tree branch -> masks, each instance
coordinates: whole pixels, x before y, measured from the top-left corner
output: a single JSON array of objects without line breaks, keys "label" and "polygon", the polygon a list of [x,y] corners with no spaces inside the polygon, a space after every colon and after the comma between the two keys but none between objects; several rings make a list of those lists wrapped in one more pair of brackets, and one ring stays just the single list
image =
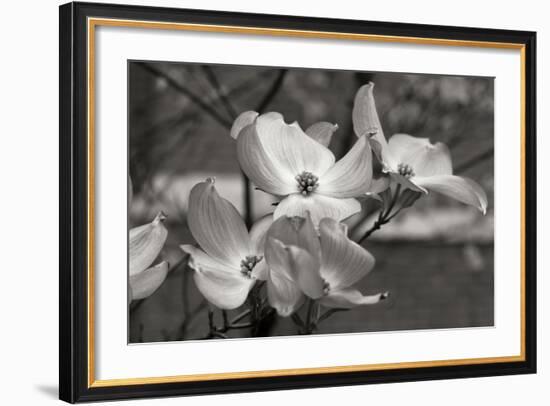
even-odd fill
[{"label": "tree branch", "polygon": [[199,108],[208,114],[213,118],[221,125],[227,129],[231,128],[232,123],[223,117],[214,109],[206,103],[198,96],[167,74],[147,63],[138,63],[142,68],[148,72],[156,76],[161,77],[174,89],[196,103]]},{"label": "tree branch", "polygon": [[256,109],[258,113],[262,114],[269,105],[279,90],[282,85],[286,75],[288,71],[287,69],[280,69],[277,76],[268,91],[263,98]]},{"label": "tree branch", "polygon": [[463,172],[472,167],[493,156],[494,155],[494,151],[495,150],[491,149],[489,150],[484,152],[458,165],[453,169],[457,173]]},{"label": "tree branch", "polygon": [[211,85],[214,89],[219,99],[233,121],[237,117],[237,113],[231,102],[227,96],[217,77],[215,73],[209,65],[202,65],[201,67],[206,77],[209,81]]}]

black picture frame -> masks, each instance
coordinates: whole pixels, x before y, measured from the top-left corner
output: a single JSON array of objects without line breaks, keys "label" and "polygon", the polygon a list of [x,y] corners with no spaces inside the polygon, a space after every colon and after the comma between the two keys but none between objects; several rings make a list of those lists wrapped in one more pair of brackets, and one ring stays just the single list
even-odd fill
[{"label": "black picture frame", "polygon": [[[152,397],[259,391],[441,379],[536,373],[536,84],[536,32],[364,21],[254,14],[91,3],[68,3],[60,7],[60,90],[59,120],[60,124],[60,270],[59,289],[60,333],[59,351],[60,355],[59,398],[68,402],[75,402]],[[296,375],[183,382],[157,383],[94,387],[90,385],[88,373],[88,299],[89,289],[87,275],[88,259],[88,206],[90,202],[87,186],[88,151],[87,136],[88,113],[87,100],[87,21],[88,17],[268,28],[422,38],[520,44],[525,52],[524,115],[524,146],[525,150],[524,185],[524,226],[525,230],[524,253],[524,360],[508,362],[405,368],[356,372],[320,373]]]}]

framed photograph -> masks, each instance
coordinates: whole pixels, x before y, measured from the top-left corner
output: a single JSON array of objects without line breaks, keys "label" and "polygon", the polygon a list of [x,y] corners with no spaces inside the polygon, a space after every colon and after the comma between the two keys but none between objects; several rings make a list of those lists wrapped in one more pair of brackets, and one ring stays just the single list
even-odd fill
[{"label": "framed photograph", "polygon": [[60,399],[70,402],[300,388],[530,373],[536,372],[536,313],[535,32],[531,32],[69,2],[60,7]]}]

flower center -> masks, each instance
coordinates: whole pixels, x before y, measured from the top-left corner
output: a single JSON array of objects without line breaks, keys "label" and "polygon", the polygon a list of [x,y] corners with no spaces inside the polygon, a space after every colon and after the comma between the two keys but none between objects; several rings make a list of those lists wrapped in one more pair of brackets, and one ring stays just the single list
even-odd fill
[{"label": "flower center", "polygon": [[263,258],[262,256],[257,256],[251,255],[242,260],[240,264],[240,273],[249,278],[251,278],[251,275],[252,271],[256,265],[256,264],[260,262]]},{"label": "flower center", "polygon": [[369,137],[370,138],[374,137],[378,132],[378,128],[375,126],[371,127],[370,126],[367,130],[367,133]]},{"label": "flower center", "polygon": [[407,178],[409,178],[416,175],[415,174],[413,168],[409,165],[408,164],[400,163],[398,166],[398,173],[403,176]]},{"label": "flower center", "polygon": [[326,281],[324,281],[323,284],[323,293],[324,295],[328,295],[330,291],[330,284]]},{"label": "flower center", "polygon": [[312,173],[307,171],[303,171],[303,172],[295,177],[297,182],[297,186],[299,191],[302,195],[306,196],[316,190],[319,186],[318,177]]}]

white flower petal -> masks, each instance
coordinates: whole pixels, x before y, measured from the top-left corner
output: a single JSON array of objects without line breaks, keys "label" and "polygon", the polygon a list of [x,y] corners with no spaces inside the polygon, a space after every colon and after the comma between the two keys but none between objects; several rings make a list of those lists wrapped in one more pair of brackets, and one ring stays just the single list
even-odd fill
[{"label": "white flower petal", "polygon": [[389,176],[381,176],[381,177],[374,179],[373,180],[369,189],[368,193],[373,194],[378,194],[383,192],[390,187],[390,180]]},{"label": "white flower petal", "polygon": [[217,307],[221,309],[231,310],[240,307],[245,301],[256,279],[247,278],[243,276],[237,276],[233,274],[204,271],[194,272],[194,280],[199,290],[208,301]]},{"label": "white flower petal", "polygon": [[373,295],[362,295],[358,290],[351,288],[343,289],[331,292],[320,300],[320,304],[327,306],[325,307],[348,309],[360,305],[368,305],[375,304],[387,298],[388,294],[386,293],[381,293]]},{"label": "white flower petal", "polygon": [[399,204],[400,210],[406,208],[411,207],[423,194],[420,192],[415,191],[406,189],[402,192],[400,197],[399,198]]},{"label": "white flower petal", "polygon": [[322,257],[321,276],[328,282],[331,290],[338,290],[348,288],[368,274],[373,268],[375,264],[375,259],[368,251],[348,238],[347,233],[347,228],[342,224],[330,218],[325,218],[320,223],[319,227],[321,244]]},{"label": "white flower petal", "polygon": [[393,135],[389,140],[388,145],[389,150],[394,159],[399,163],[404,161],[405,158],[418,151],[423,149],[431,144],[428,138],[423,138],[411,136],[412,135],[398,133]]},{"label": "white flower petal", "polygon": [[266,280],[267,278],[267,274],[269,270],[269,268],[265,259],[264,257],[262,260],[255,265],[251,273],[251,277],[252,277],[259,280]]},{"label": "white flower petal", "polygon": [[190,258],[188,262],[189,267],[196,271],[200,271],[204,270],[214,272],[218,272],[231,273],[240,275],[240,268],[235,264],[232,266],[217,259],[211,256],[203,250],[192,245],[180,245],[181,250],[190,255]]},{"label": "white flower petal", "polygon": [[[287,316],[294,312],[303,301],[303,295],[296,277],[296,272],[318,272],[318,269],[313,269],[311,261],[307,252],[298,248],[291,250],[280,241],[269,237],[266,247],[266,259],[268,262],[269,270],[267,274],[267,287],[268,299],[271,306],[275,308],[280,315]],[[306,267],[298,270],[297,267]]]},{"label": "white flower petal", "polygon": [[419,177],[415,177],[414,180],[418,185],[427,189],[433,191],[443,194],[466,204],[474,206],[484,214],[486,213],[487,205],[488,203],[486,194],[479,184],[470,179],[452,175],[440,175],[442,176]]},{"label": "white flower petal", "polygon": [[[322,294],[323,282],[319,273],[321,261],[321,248],[318,235],[309,213],[305,213],[305,217],[281,217],[274,222],[268,233],[268,240],[272,240],[272,245],[271,249],[277,248],[281,249],[286,247],[286,261],[288,262],[285,266],[290,269],[289,278],[297,281],[303,291],[309,296],[314,298],[318,297]],[[266,251],[266,258],[269,266],[271,267],[271,263]]]},{"label": "white flower petal", "polygon": [[167,238],[167,231],[163,224],[165,218],[164,214],[159,213],[152,222],[129,230],[129,272],[130,276],[138,274],[148,268],[153,262],[159,254]]},{"label": "white flower petal", "polygon": [[352,117],[355,134],[359,137],[367,135],[374,145],[372,147],[379,159],[383,161],[387,150],[387,142],[379,119],[373,94],[374,84],[370,82],[361,87],[358,91],[355,97]]},{"label": "white flower petal", "polygon": [[282,166],[278,163],[273,161],[264,149],[257,134],[255,125],[249,125],[242,130],[237,140],[237,153],[239,162],[242,170],[257,187],[264,191],[275,195],[284,196],[296,192],[297,188],[297,184],[295,178],[296,174],[292,173],[289,168]]},{"label": "white flower petal", "polygon": [[268,238],[272,238],[280,241],[287,246],[296,246],[305,250],[317,261],[317,268],[320,264],[320,253],[321,249],[319,239],[309,212],[306,212],[303,217],[292,217],[282,216],[275,221],[270,228],[267,234]]},{"label": "white flower petal", "polygon": [[370,82],[361,87],[357,92],[354,100],[354,104],[352,113],[352,117],[355,134],[359,137],[376,133],[383,135],[382,127],[378,115],[373,93],[374,83]]},{"label": "white flower petal", "polygon": [[266,248],[266,259],[270,270],[270,274],[275,274],[290,281],[294,281],[297,288],[299,287],[305,294],[313,298],[319,298],[323,292],[323,281],[320,276],[319,271],[319,263],[308,251],[293,245],[286,245],[282,242],[274,238],[268,237]]},{"label": "white flower petal", "polygon": [[286,124],[282,116],[278,113],[267,113],[258,117],[255,125],[258,136],[267,155],[277,167],[283,167],[292,173],[292,180],[297,175],[304,171],[308,171],[313,173],[319,177],[323,174],[334,164],[335,160],[333,153],[326,147],[315,141],[304,133],[297,123],[290,124]]},{"label": "white flower petal", "polygon": [[159,264],[129,277],[131,300],[137,300],[146,298],[153,294],[160,286],[166,278],[169,268],[168,262],[164,261]]},{"label": "white flower petal", "polygon": [[295,280],[295,269],[292,268],[289,259],[289,253],[287,250],[288,246],[279,240],[269,237],[266,241],[265,258],[268,268],[278,274],[290,280]]},{"label": "white flower petal", "polygon": [[323,146],[328,147],[331,141],[331,139],[334,133],[338,128],[338,125],[327,122],[319,122],[312,125],[306,129],[305,133],[311,138],[318,142]]},{"label": "white flower petal", "polygon": [[418,185],[415,181],[416,177],[410,177],[410,178],[403,176],[398,173],[394,172],[390,172],[390,175],[392,179],[403,187],[414,191],[419,192],[426,194],[429,192],[424,188]]},{"label": "white flower petal", "polygon": [[312,220],[315,225],[319,224],[320,220],[325,217],[333,218],[340,221],[349,217],[361,211],[361,204],[355,198],[343,199],[339,199],[315,193],[308,196],[304,196],[300,194],[292,194],[281,201],[277,206],[274,213],[274,218],[276,219],[282,216],[294,217],[293,216],[305,217],[309,211]]},{"label": "white flower petal", "polygon": [[290,280],[276,271],[269,271],[267,278],[267,295],[269,303],[277,312],[281,317],[286,317],[292,314],[300,307],[305,297],[295,281]]},{"label": "white flower petal", "polygon": [[250,290],[255,282],[255,279],[249,278],[241,274],[239,269],[231,268],[219,262],[203,251],[190,245],[184,245],[180,248],[191,255],[191,259],[188,264],[194,271],[194,279],[198,289],[207,300],[219,308],[230,310],[238,307],[242,305],[246,299]]},{"label": "white flower petal", "polygon": [[359,138],[355,144],[345,156],[341,159],[322,176],[319,181],[320,184],[316,192],[324,195],[341,198],[357,197],[366,193],[370,188],[372,181],[372,154],[371,149],[366,137],[364,136]]},{"label": "white flower petal", "polygon": [[219,196],[214,186],[214,181],[210,179],[194,186],[190,193],[188,214],[187,219],[189,227],[193,236],[203,250],[213,257],[228,264],[239,264],[241,260],[250,254],[250,242],[246,226],[240,215],[231,203]]},{"label": "white flower petal", "polygon": [[252,111],[247,111],[240,114],[235,120],[230,130],[230,134],[232,138],[237,139],[242,129],[254,122],[259,113]]},{"label": "white flower petal", "polygon": [[421,138],[415,137],[405,134],[396,134],[390,138],[388,145],[390,153],[395,162],[394,166],[401,163],[410,165],[414,171],[414,175],[423,177],[437,175],[452,175],[452,163],[449,150],[445,144],[441,143],[431,144],[428,138]]},{"label": "white flower petal", "polygon": [[270,212],[270,214],[264,216],[255,222],[252,226],[250,230],[249,235],[251,243],[251,253],[258,255],[263,255],[264,251],[265,242],[266,236],[268,230],[271,226],[273,222],[273,216]]}]

